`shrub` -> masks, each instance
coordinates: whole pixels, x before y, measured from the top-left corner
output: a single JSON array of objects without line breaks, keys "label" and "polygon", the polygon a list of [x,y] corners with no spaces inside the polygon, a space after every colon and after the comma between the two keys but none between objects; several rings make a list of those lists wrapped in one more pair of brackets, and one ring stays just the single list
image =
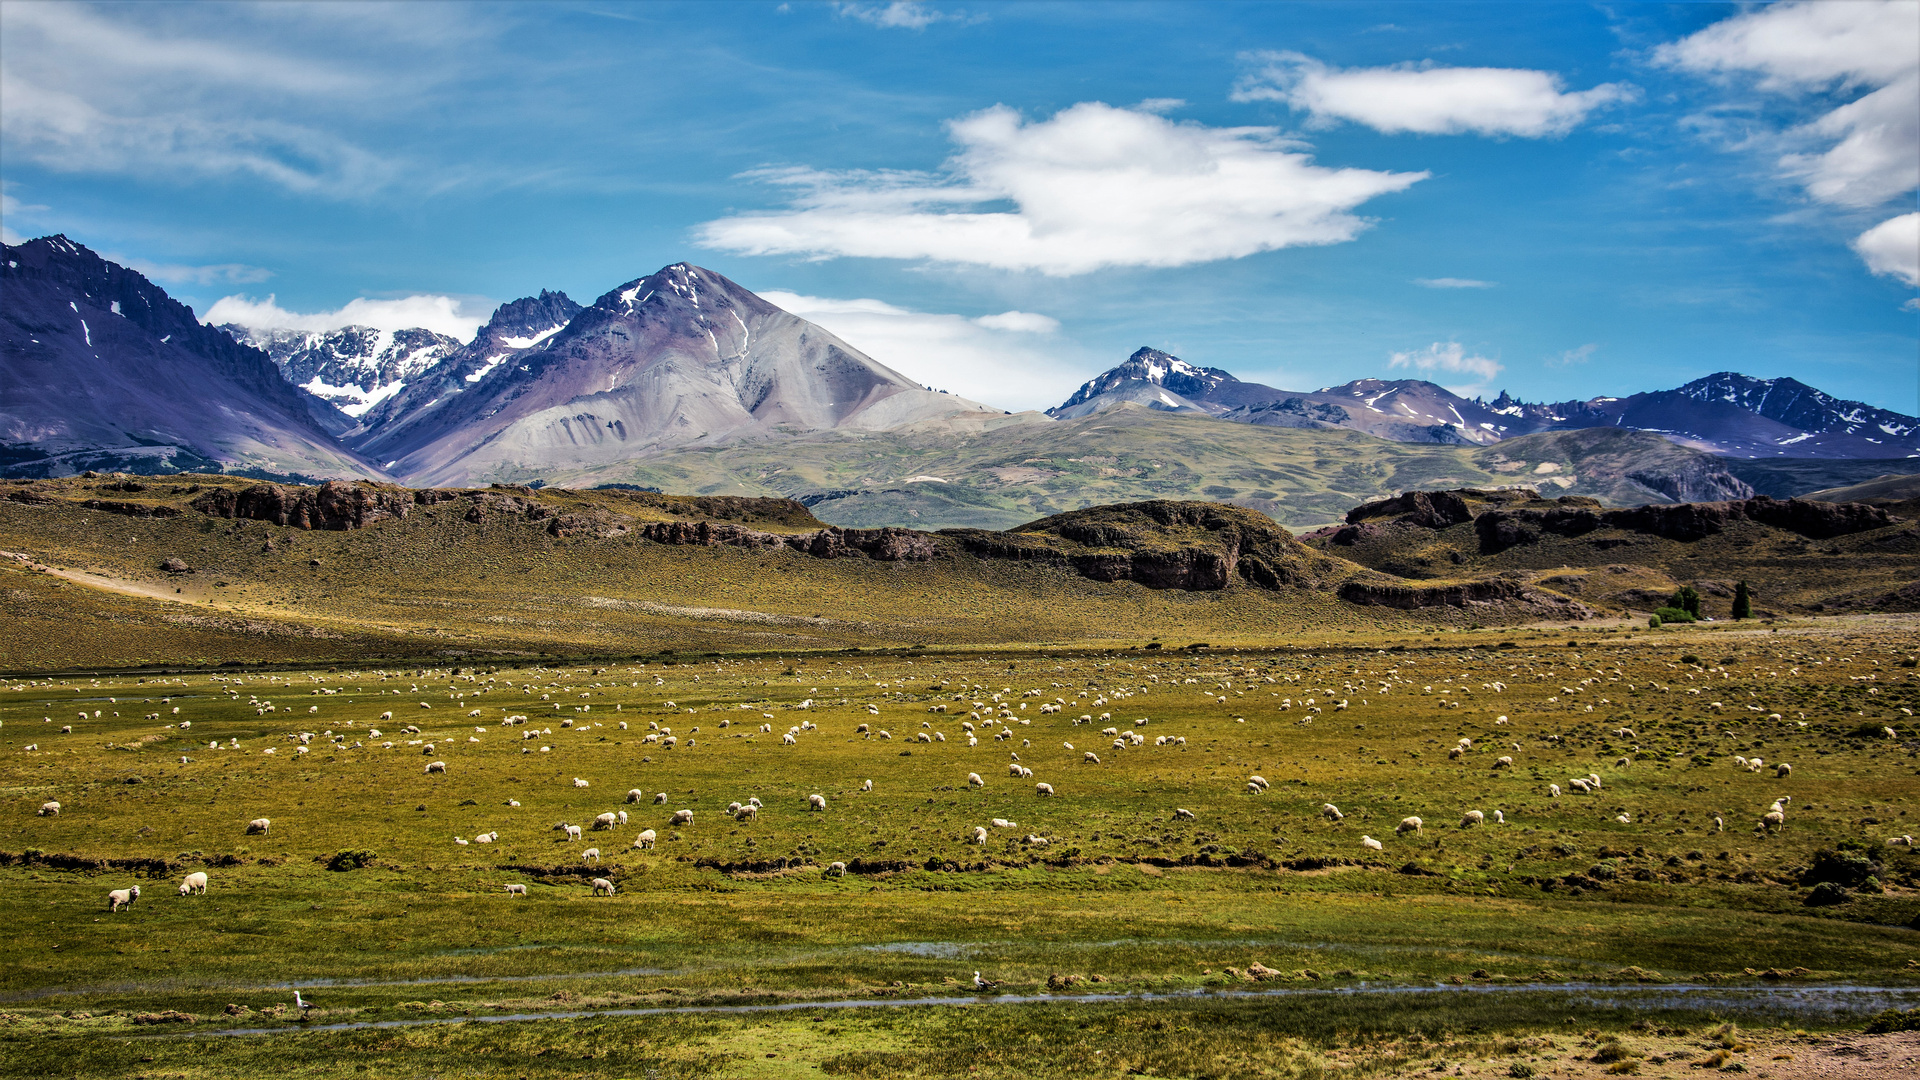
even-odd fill
[{"label": "shrub", "polygon": [[1653,615],[1661,624],[1675,623],[1684,624],[1697,622],[1696,617],[1681,608],[1673,606],[1658,608]]},{"label": "shrub", "polygon": [[1811,865],[1802,876],[1802,884],[1813,885],[1830,882],[1850,888],[1858,887],[1875,878],[1877,868],[1871,859],[1859,853],[1824,849],[1817,852]]},{"label": "shrub", "polygon": [[1751,594],[1746,581],[1741,581],[1736,584],[1735,594],[1732,602],[1731,617],[1736,620],[1742,620],[1752,618]]},{"label": "shrub", "polygon": [[1920,1007],[1903,1010],[1893,1009],[1885,1010],[1870,1017],[1865,1030],[1871,1034],[1879,1034],[1920,1030]]},{"label": "shrub", "polygon": [[1806,898],[1805,903],[1809,906],[1829,906],[1846,902],[1849,898],[1848,889],[1834,882],[1828,881],[1816,885]]},{"label": "shrub", "polygon": [[1701,596],[1692,586],[1682,586],[1669,601],[1669,606],[1683,611],[1697,620],[1701,615]]},{"label": "shrub", "polygon": [[1650,629],[1657,629],[1662,625],[1662,621],[1657,614],[1649,617],[1648,625]]},{"label": "shrub", "polygon": [[1514,1062],[1509,1065],[1507,1075],[1518,1080],[1527,1080],[1535,1075],[1535,1071],[1529,1064],[1522,1062]]},{"label": "shrub", "polygon": [[374,852],[367,850],[342,850],[334,855],[327,863],[327,870],[341,872],[356,870],[372,864],[376,857]]}]

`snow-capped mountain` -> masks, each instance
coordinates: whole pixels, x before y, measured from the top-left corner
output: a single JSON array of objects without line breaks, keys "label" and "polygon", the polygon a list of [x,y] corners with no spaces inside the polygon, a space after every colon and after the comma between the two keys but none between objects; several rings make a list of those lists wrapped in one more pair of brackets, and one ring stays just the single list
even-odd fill
[{"label": "snow-capped mountain", "polygon": [[840,339],[711,271],[680,262],[611,290],[546,338],[484,362],[459,379],[478,376],[462,393],[434,397],[407,414],[349,435],[350,442],[414,483],[461,484],[500,479],[528,479],[620,461],[672,447],[831,429],[889,430],[928,425],[979,429],[1003,422],[1003,413],[958,397],[931,391],[874,361]]},{"label": "snow-capped mountain", "polygon": [[268,354],[289,382],[357,420],[376,405],[404,389],[407,383],[462,347],[457,339],[420,328],[386,331],[364,326],[351,325],[323,332],[247,327],[229,323],[218,328]]},{"label": "snow-capped mountain", "polygon": [[344,437],[377,448],[385,433],[400,431],[414,416],[455,394],[462,394],[501,370],[514,356],[526,350],[542,347],[583,309],[563,293],[543,290],[537,297],[527,297],[501,305],[470,343],[446,353],[430,368],[407,380],[405,385],[357,416],[361,423]]},{"label": "snow-capped mountain", "polygon": [[1920,419],[1833,397],[1790,378],[1765,380],[1724,371],[1671,390],[1552,403],[1528,403],[1503,392],[1493,400],[1467,399],[1427,381],[1365,379],[1304,393],[1240,381],[1222,369],[1198,367],[1156,350],[1142,349],[1122,364],[1089,381],[1049,415],[1065,420],[1130,403],[1160,409],[1201,413],[1236,422],[1296,428],[1345,428],[1400,442],[1487,444],[1535,432],[1611,427],[1652,431],[1678,444],[1716,454],[1738,457],[1890,458],[1920,455]]},{"label": "snow-capped mountain", "polygon": [[0,473],[35,476],[66,475],[92,468],[154,472],[240,468],[323,476],[379,478],[379,472],[333,441],[329,409],[291,387],[264,353],[196,320],[194,313],[137,272],[111,262],[58,234],[6,247],[0,277],[5,303],[0,305]]}]

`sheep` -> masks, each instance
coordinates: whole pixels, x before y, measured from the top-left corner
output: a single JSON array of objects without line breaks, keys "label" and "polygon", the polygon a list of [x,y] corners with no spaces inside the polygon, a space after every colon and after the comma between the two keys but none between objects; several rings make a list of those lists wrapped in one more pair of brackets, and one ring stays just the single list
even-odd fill
[{"label": "sheep", "polygon": [[382,712],[378,718],[379,721],[391,721],[393,718],[392,711]]},{"label": "sheep", "polygon": [[1592,788],[1590,783],[1585,778],[1573,778],[1568,782],[1571,789],[1584,793],[1591,793]]},{"label": "sheep", "polygon": [[617,820],[615,813],[608,812],[596,815],[590,827],[592,831],[607,831],[614,828]]},{"label": "sheep", "polygon": [[427,774],[439,773],[444,774],[446,771],[446,762],[437,760],[426,764],[424,771]]},{"label": "sheep", "polygon": [[985,844],[987,840],[988,834],[985,827],[975,826],[972,833],[971,843],[978,844]]},{"label": "sheep", "polygon": [[665,792],[660,792],[655,794],[652,802],[656,805],[662,805],[666,803],[669,795]]},{"label": "sheep", "polygon": [[1510,756],[1501,756],[1494,762],[1493,769],[1510,768],[1514,767],[1514,759]]},{"label": "sheep", "polygon": [[527,886],[522,883],[509,883],[504,885],[504,892],[511,897],[518,897],[525,898],[528,894]]},{"label": "sheep", "polygon": [[1423,823],[1421,818],[1417,816],[1409,816],[1396,826],[1396,833],[1414,832],[1423,834]]},{"label": "sheep", "polygon": [[1378,851],[1383,850],[1383,844],[1378,840],[1364,834],[1361,840],[1362,846],[1371,850]]},{"label": "sheep", "polygon": [[1478,810],[1469,810],[1463,815],[1459,827],[1463,829],[1484,824],[1485,816],[1483,812]]},{"label": "sheep", "polygon": [[585,849],[581,854],[583,863],[590,859],[597,863],[600,861],[600,851],[597,847]]},{"label": "sheep", "polygon": [[809,812],[824,812],[827,807],[827,802],[824,796],[816,793],[808,796]]},{"label": "sheep", "polygon": [[129,907],[133,901],[139,897],[140,893],[139,885],[134,885],[130,889],[110,891],[108,895],[110,912],[116,912],[123,907]]},{"label": "sheep", "polygon": [[1254,775],[1249,778],[1248,784],[1250,788],[1256,788],[1262,792],[1266,791],[1270,786],[1267,780],[1258,775]]},{"label": "sheep", "polygon": [[823,876],[832,877],[843,877],[847,870],[846,863],[841,861],[835,861],[828,866],[823,872]]},{"label": "sheep", "polygon": [[1714,823],[1716,833],[1723,832],[1725,827],[1724,819],[1720,816],[1716,815],[1712,819]]},{"label": "sheep", "polygon": [[729,816],[737,815],[743,805],[737,801],[733,801],[728,804],[725,811]]},{"label": "sheep", "polygon": [[1890,847],[1906,847],[1910,849],[1913,847],[1913,841],[1911,837],[1903,835],[1889,838],[1885,844]]},{"label": "sheep", "polygon": [[1023,842],[1030,846],[1050,846],[1050,840],[1043,836],[1036,834],[1030,834],[1025,837]]},{"label": "sheep", "polygon": [[594,878],[591,882],[594,896],[603,895],[611,896],[615,895],[616,889],[613,882],[604,878]]},{"label": "sheep", "polygon": [[568,842],[578,842],[582,837],[582,828],[577,825],[567,824],[562,827]]},{"label": "sheep", "polygon": [[1558,798],[1561,794],[1561,788],[1556,784],[1548,784],[1549,797]]},{"label": "sheep", "polygon": [[763,803],[756,796],[752,796],[747,801],[746,805],[751,807],[756,811],[763,808]]},{"label": "sheep", "polygon": [[671,817],[670,824],[677,826],[680,825],[692,825],[694,820],[694,814],[692,810],[688,809],[681,809],[674,812]]},{"label": "sheep", "polygon": [[1464,751],[1461,747],[1456,746],[1448,749],[1448,755],[1449,759],[1458,759],[1463,755]]},{"label": "sheep", "polygon": [[1184,808],[1175,808],[1173,815],[1173,820],[1180,821],[1192,821],[1197,820],[1196,816],[1191,811]]},{"label": "sheep", "polygon": [[247,824],[246,831],[248,835],[261,834],[269,834],[271,823],[270,819],[263,817],[254,819]]},{"label": "sheep", "polygon": [[645,795],[640,789],[630,789],[625,798],[625,802],[629,804],[638,804]]},{"label": "sheep", "polygon": [[997,818],[993,818],[990,823],[994,828],[1015,828],[1017,823],[1009,819]]},{"label": "sheep", "polygon": [[856,733],[863,734],[868,734],[870,730],[869,724],[865,723],[862,723],[856,726]]},{"label": "sheep", "polygon": [[1761,820],[1761,826],[1764,831],[1771,832],[1783,831],[1785,815],[1781,810],[1776,809],[1767,813]]},{"label": "sheep", "polygon": [[475,836],[473,842],[485,844],[490,844],[494,842],[498,839],[498,834],[496,830],[488,833],[482,833]]},{"label": "sheep", "polygon": [[866,792],[870,792],[873,787],[873,783],[871,779],[866,779],[861,787],[861,791]]},{"label": "sheep", "polygon": [[37,816],[59,816],[61,809],[61,804],[57,801],[50,800],[42,804],[37,812]]},{"label": "sheep", "polygon": [[1337,823],[1343,820],[1344,816],[1342,812],[1333,804],[1329,803],[1324,803],[1320,811],[1321,816],[1330,822]]},{"label": "sheep", "polygon": [[883,729],[877,732],[878,738],[885,740],[890,740],[891,736],[889,732]]},{"label": "sheep", "polygon": [[577,777],[573,779],[573,786],[576,788],[587,788],[590,786],[589,782],[583,779]]},{"label": "sheep", "polygon": [[1882,734],[1888,739],[1893,740],[1899,737],[1895,729],[1888,727],[1882,727]]},{"label": "sheep", "polygon": [[1083,763],[1100,764],[1100,759],[1093,751],[1086,751],[1083,756]]},{"label": "sheep", "polygon": [[633,847],[637,849],[652,849],[655,845],[657,835],[654,829],[647,829],[640,832],[634,840]]},{"label": "sheep", "polygon": [[797,738],[790,732],[782,735],[781,741],[783,745],[797,745]]},{"label": "sheep", "polygon": [[970,772],[967,776],[968,785],[975,788],[984,786],[984,781],[979,774]]},{"label": "sheep", "polygon": [[203,895],[207,892],[208,876],[205,872],[196,872],[186,876],[178,888],[178,892],[181,897],[196,893]]},{"label": "sheep", "polygon": [[1496,810],[1493,812],[1496,823],[1501,824],[1505,824],[1504,813],[1500,810]]},{"label": "sheep", "polygon": [[1042,782],[1035,785],[1036,791],[1036,796],[1043,797],[1049,797],[1055,794],[1053,787],[1050,784]]},{"label": "sheep", "polygon": [[617,822],[620,826],[624,826],[628,823],[629,817],[626,811],[622,810],[617,812],[615,815]]},{"label": "sheep", "polygon": [[1775,766],[1776,778],[1786,778],[1790,776],[1792,769],[1791,765],[1786,763],[1780,763]]}]

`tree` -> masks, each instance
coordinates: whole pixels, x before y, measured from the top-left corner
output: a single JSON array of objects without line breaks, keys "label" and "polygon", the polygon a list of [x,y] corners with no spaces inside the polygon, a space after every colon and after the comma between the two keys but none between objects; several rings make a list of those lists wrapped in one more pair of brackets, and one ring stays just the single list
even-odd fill
[{"label": "tree", "polygon": [[1670,600],[1667,606],[1684,611],[1697,620],[1701,617],[1701,596],[1692,586],[1688,585],[1680,588]]},{"label": "tree", "polygon": [[1752,612],[1751,595],[1748,585],[1744,580],[1737,583],[1732,605],[1731,615],[1734,620],[1748,619],[1753,617]]}]

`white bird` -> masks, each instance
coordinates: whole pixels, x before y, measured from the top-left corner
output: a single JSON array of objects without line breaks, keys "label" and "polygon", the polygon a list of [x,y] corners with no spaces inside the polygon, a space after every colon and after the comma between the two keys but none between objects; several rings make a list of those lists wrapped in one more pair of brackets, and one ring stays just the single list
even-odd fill
[{"label": "white bird", "polygon": [[308,1002],[303,999],[299,991],[296,988],[295,992],[296,1006],[302,1010],[303,1015],[307,1012],[316,1007],[315,1003]]},{"label": "white bird", "polygon": [[974,984],[977,990],[984,991],[989,991],[997,989],[1001,984],[997,981],[989,980],[984,978],[978,970],[973,973]]}]

